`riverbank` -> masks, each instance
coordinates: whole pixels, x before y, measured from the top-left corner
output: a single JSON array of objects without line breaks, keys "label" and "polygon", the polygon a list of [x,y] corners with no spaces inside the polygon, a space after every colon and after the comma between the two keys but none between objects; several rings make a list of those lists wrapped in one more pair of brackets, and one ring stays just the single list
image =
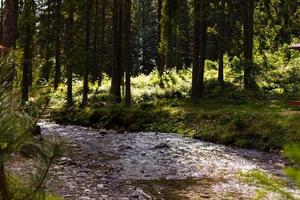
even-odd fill
[{"label": "riverbank", "polygon": [[254,101],[249,102],[241,101],[229,101],[205,100],[194,104],[186,100],[162,100],[154,102],[135,104],[129,107],[122,105],[118,105],[102,103],[94,103],[84,108],[79,107],[75,107],[71,110],[55,109],[51,108],[50,118],[56,122],[62,124],[73,124],[104,129],[113,129],[122,132],[128,131],[132,132],[145,131],[173,133],[177,133],[206,141],[246,148],[250,148],[268,151],[280,151],[285,144],[300,141],[300,113],[294,108],[288,106],[286,102],[268,101],[270,102]]},{"label": "riverbank", "polygon": [[[129,133],[118,133],[110,131],[105,131],[77,126],[66,126],[49,123],[40,123],[42,135],[46,137],[55,135],[59,135],[66,143],[66,151],[63,157],[54,163],[50,170],[50,178],[46,186],[48,191],[66,199],[90,200],[95,199],[181,199],[253,199],[260,190],[267,192],[266,199],[280,199],[280,194],[266,191],[261,186],[242,181],[239,173],[255,170],[261,170],[270,175],[281,179],[285,177],[282,172],[285,162],[279,156],[275,154],[228,147],[200,141],[186,137],[181,137],[177,134],[170,134],[149,132]],[[291,186],[288,191],[295,195],[294,190]],[[17,166],[24,170],[26,167]]]}]

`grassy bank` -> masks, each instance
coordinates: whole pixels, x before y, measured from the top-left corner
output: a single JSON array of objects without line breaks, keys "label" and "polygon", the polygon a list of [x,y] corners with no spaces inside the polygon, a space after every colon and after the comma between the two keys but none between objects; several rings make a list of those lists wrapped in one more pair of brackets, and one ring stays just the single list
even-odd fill
[{"label": "grassy bank", "polygon": [[230,71],[225,73],[228,81],[222,88],[216,80],[216,68],[208,68],[206,72],[210,78],[205,81],[204,99],[195,103],[190,102],[191,69],[179,71],[172,70],[162,76],[156,71],[148,75],[142,75],[132,78],[132,96],[133,104],[130,108],[123,105],[115,105],[111,103],[110,90],[110,79],[105,75],[102,85],[90,84],[89,106],[80,108],[82,93],[82,81],[76,81],[73,86],[73,90],[75,106],[72,110],[66,110],[66,85],[61,85],[60,89],[53,95],[51,114],[52,119],[59,123],[75,124],[99,128],[134,131],[145,131],[172,132],[208,141],[248,148],[254,148],[264,150],[279,150],[287,143],[300,141],[300,115],[295,108],[288,106],[288,99],[293,98],[297,99],[298,93],[279,85],[275,86],[262,87],[263,82],[258,82],[261,88],[254,93],[243,91],[241,82],[235,81],[240,79],[232,77]]},{"label": "grassy bank", "polygon": [[285,103],[275,102],[266,102],[256,101],[244,103],[229,102],[214,100],[204,100],[196,104],[193,104],[187,100],[163,100],[155,102],[136,104],[130,107],[126,107],[122,105],[115,105],[111,104],[95,105],[83,108],[78,107],[70,111],[53,110],[51,116],[57,123],[74,124],[99,128],[134,131],[142,131],[171,132],[193,137],[207,141],[248,148],[253,148],[263,150],[276,150],[280,149],[286,144],[291,142],[300,141],[300,114],[296,111],[292,111]]}]

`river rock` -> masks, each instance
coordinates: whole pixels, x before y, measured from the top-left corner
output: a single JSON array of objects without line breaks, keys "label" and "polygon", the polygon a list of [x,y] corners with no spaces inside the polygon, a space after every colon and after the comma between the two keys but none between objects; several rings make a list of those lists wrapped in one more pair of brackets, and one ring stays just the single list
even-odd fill
[{"label": "river rock", "polygon": [[79,200],[91,200],[91,198],[87,196],[83,196],[79,197]]},{"label": "river rock", "polygon": [[85,188],[84,193],[90,193],[93,192],[89,189],[86,189]]},{"label": "river rock", "polygon": [[104,130],[102,130],[98,133],[102,135],[107,135],[108,133],[108,131]]},{"label": "river rock", "polygon": [[163,142],[159,144],[152,148],[153,149],[167,149],[171,147],[167,144],[168,143]]},{"label": "river rock", "polygon": [[132,150],[133,148],[131,146],[125,145],[120,145],[118,148],[119,151]]}]

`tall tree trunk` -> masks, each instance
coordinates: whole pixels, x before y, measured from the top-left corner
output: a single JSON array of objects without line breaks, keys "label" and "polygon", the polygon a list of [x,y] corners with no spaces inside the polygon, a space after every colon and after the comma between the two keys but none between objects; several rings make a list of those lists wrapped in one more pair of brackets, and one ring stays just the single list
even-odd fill
[{"label": "tall tree trunk", "polygon": [[[7,48],[6,49],[5,55],[9,50],[16,48],[17,31],[17,26],[18,6],[18,0],[6,0],[4,4],[4,13],[3,42],[3,46]],[[15,64],[13,61],[10,66],[10,70],[8,75],[7,77],[6,84],[7,88],[12,88],[13,84],[14,75],[15,69]]]},{"label": "tall tree trunk", "polygon": [[[158,43],[157,41],[158,47],[156,48],[159,48],[161,41],[161,26],[162,10],[162,0],[158,0],[157,15],[158,21],[158,25],[157,29],[158,33],[157,32],[158,36]],[[163,70],[164,66],[163,65],[163,55],[158,51],[159,52],[158,55],[157,62],[158,70],[161,76],[163,74]]]},{"label": "tall tree trunk", "polygon": [[225,84],[224,83],[224,52],[225,40],[224,42],[225,34],[225,12],[226,0],[221,0],[221,4],[220,11],[218,27],[219,36],[218,43],[218,57],[219,63],[218,76],[218,80],[221,85]]},{"label": "tall tree trunk", "polygon": [[[202,97],[204,92],[204,73],[205,69],[206,51],[206,47],[207,29],[207,22],[206,20],[202,18],[201,20],[200,31],[200,68],[199,81],[200,97]],[[204,9],[202,9],[202,14],[204,11]]]},{"label": "tall tree trunk", "polygon": [[199,83],[200,63],[200,38],[200,14],[199,16],[200,8],[200,0],[194,0],[193,3],[194,10],[193,13],[193,60],[192,79],[192,92],[191,96],[194,101],[198,100],[200,96],[199,89]]},{"label": "tall tree trunk", "polygon": [[[51,58],[50,51],[50,46],[51,42],[50,39],[50,35],[49,33],[45,33],[47,34],[46,43],[46,58],[45,69],[43,73],[43,77],[46,81],[47,83],[49,82],[51,67],[50,56]],[[47,25],[49,26],[51,25],[51,21],[50,17],[51,13],[51,4],[52,0],[47,0],[47,8],[46,12],[47,18]]]},{"label": "tall tree trunk", "polygon": [[95,9],[93,33],[93,51],[92,68],[93,66],[92,75],[92,80],[94,84],[97,79],[99,74],[99,60],[98,39],[98,35],[100,31],[99,30],[100,26],[99,21],[99,0],[95,0]]},{"label": "tall tree trunk", "polygon": [[56,63],[55,64],[55,69],[54,86],[55,91],[58,87],[61,80],[61,40],[61,18],[61,6],[62,0],[57,0],[56,9],[56,28],[55,51],[56,51],[55,56]]},{"label": "tall tree trunk", "polygon": [[256,85],[253,75],[253,47],[254,27],[254,6],[255,0],[246,0],[243,7],[244,13],[244,63],[245,61],[244,68],[244,81],[245,89],[253,90]]},{"label": "tall tree trunk", "polygon": [[125,68],[126,75],[125,76],[125,88],[126,86],[125,101],[126,105],[130,105],[131,103],[131,81],[130,83],[131,75],[131,50],[130,46],[131,34],[131,0],[125,0],[124,3],[124,39],[123,44],[124,42],[123,54],[124,60],[123,60]]},{"label": "tall tree trunk", "polygon": [[172,28],[172,24],[169,22],[167,22],[169,27],[168,27],[170,30],[168,34],[167,33],[166,43],[167,41],[166,49],[167,47],[166,51],[165,60],[165,65],[166,69],[172,69],[173,67],[174,62],[173,61],[174,57],[173,59],[174,54],[173,47],[172,41],[173,43],[172,37],[173,37],[172,33],[173,34],[171,30]]},{"label": "tall tree trunk", "polygon": [[165,58],[166,68],[169,69],[173,68],[175,64],[175,56],[174,47],[175,35],[176,33],[174,32],[176,24],[175,25],[174,20],[176,17],[176,11],[174,7],[174,4],[177,3],[173,1],[175,0],[165,0],[163,8],[163,12],[164,16],[163,15],[164,20],[163,28],[163,34],[164,38],[163,38],[166,44],[165,49]]},{"label": "tall tree trunk", "polygon": [[18,0],[6,0],[4,6],[4,19],[3,42],[3,46],[4,46],[9,49],[10,48],[15,48],[17,35],[17,26],[18,6]]},{"label": "tall tree trunk", "polygon": [[[118,42],[120,45],[120,47],[118,53],[118,62],[120,67],[119,78],[120,86],[122,90],[121,97],[124,96],[125,89],[124,86],[124,81],[123,77],[125,68],[124,70],[123,60],[124,62],[123,53],[123,18],[124,12],[123,14],[124,6],[124,0],[120,0],[119,3],[119,17],[118,21],[119,25],[118,34]],[[122,101],[122,98],[121,99]]]},{"label": "tall tree trunk", "polygon": [[68,54],[67,59],[67,65],[66,69],[67,79],[67,107],[70,108],[73,106],[73,95],[72,90],[73,90],[72,86],[73,76],[73,69],[72,71],[73,65],[73,53],[74,27],[74,13],[73,2],[70,2],[72,7],[70,8],[70,12],[67,21],[67,36],[68,34],[67,51]]},{"label": "tall tree trunk", "polygon": [[106,1],[104,0],[102,2],[102,18],[101,23],[102,21],[101,36],[101,43],[102,49],[101,47],[100,63],[99,76],[99,80],[98,85],[100,86],[102,83],[103,71],[104,65],[105,61],[104,63],[105,46],[105,34],[106,18]]},{"label": "tall tree trunk", "polygon": [[176,28],[175,33],[175,62],[176,70],[178,71],[180,70],[182,66],[180,66],[181,64],[180,59],[181,61],[180,54],[180,27],[179,29],[180,23],[179,25],[180,11],[181,11],[180,8],[181,5],[180,0],[176,0],[176,15],[175,24]]},{"label": "tall tree trunk", "polygon": [[29,8],[31,7],[30,3],[32,3],[28,0],[26,0],[25,3],[24,9],[25,29],[25,33],[23,44],[24,44],[23,53],[23,69],[22,88],[22,103],[24,103],[28,101],[29,95],[30,78],[30,74],[31,70],[30,70],[32,63],[32,54],[31,52],[32,34],[31,30],[30,13],[33,11]]},{"label": "tall tree trunk", "polygon": [[120,61],[121,53],[121,48],[120,31],[119,20],[121,16],[119,16],[120,12],[119,11],[123,8],[119,8],[120,5],[122,5],[122,0],[114,0],[113,3],[113,53],[114,61],[113,59],[112,79],[112,95],[115,103],[120,103],[121,101],[121,65]]},{"label": "tall tree trunk", "polygon": [[33,39],[35,31],[35,22],[31,20],[34,18],[35,18],[35,1],[33,0],[28,0],[29,8],[29,12],[28,17],[32,19],[30,19],[28,20],[29,30],[28,37],[28,41],[27,41],[29,44],[28,61],[28,83],[29,87],[31,87],[33,83],[33,65],[32,63],[33,57],[34,39]]},{"label": "tall tree trunk", "polygon": [[88,81],[90,64],[90,23],[91,19],[90,15],[91,9],[91,0],[86,0],[86,33],[85,37],[86,41],[85,48],[85,63],[84,74],[83,93],[83,97],[82,104],[83,106],[87,105],[88,101],[89,85]]},{"label": "tall tree trunk", "polygon": [[51,64],[50,59],[50,41],[47,41],[46,48],[46,56],[45,71],[43,77],[47,83],[49,82],[50,72],[51,65],[50,62]]}]

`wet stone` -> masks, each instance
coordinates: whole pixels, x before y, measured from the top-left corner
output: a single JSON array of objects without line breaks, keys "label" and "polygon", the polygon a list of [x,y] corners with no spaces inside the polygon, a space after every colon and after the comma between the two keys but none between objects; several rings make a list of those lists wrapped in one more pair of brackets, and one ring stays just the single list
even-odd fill
[{"label": "wet stone", "polygon": [[131,146],[125,145],[120,145],[118,148],[119,152],[120,151],[132,150],[133,148]]},{"label": "wet stone", "polygon": [[[152,148],[153,149],[167,149],[171,147],[166,143],[161,143]],[[162,151],[162,153],[163,153],[163,152]]]},{"label": "wet stone", "polygon": [[99,133],[99,134],[104,136],[105,135],[109,134],[108,131],[104,130],[101,130]]}]

